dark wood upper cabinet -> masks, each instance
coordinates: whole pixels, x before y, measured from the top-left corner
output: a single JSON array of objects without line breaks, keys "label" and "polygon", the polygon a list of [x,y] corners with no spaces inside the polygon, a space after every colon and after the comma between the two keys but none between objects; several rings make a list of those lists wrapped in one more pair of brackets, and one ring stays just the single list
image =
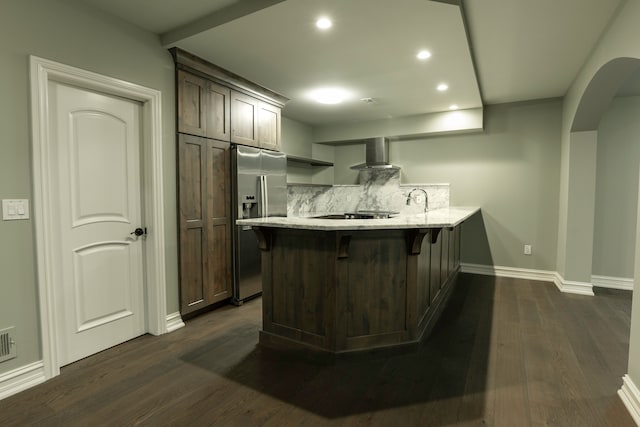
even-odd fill
[{"label": "dark wood upper cabinet", "polygon": [[207,81],[204,79],[178,69],[177,76],[177,102],[178,124],[178,131],[184,133],[200,136],[205,136],[206,130],[206,111]]},{"label": "dark wood upper cabinet", "polygon": [[205,136],[211,138],[225,141],[229,141],[230,135],[230,102],[231,90],[228,88],[213,82],[207,82],[206,98],[206,108],[205,119],[206,129]]},{"label": "dark wood upper cabinet", "polygon": [[259,102],[257,99],[236,91],[232,91],[231,112],[231,142],[239,144],[252,146],[256,147],[260,147],[258,129]]},{"label": "dark wood upper cabinet", "polygon": [[231,97],[231,142],[244,145],[280,151],[281,145],[281,108],[238,92],[232,90]]},{"label": "dark wood upper cabinet", "polygon": [[229,142],[230,128],[230,114],[229,110],[231,89],[179,69],[178,72],[178,132],[217,139]]},{"label": "dark wood upper cabinet", "polygon": [[180,49],[170,49],[176,63],[177,75],[178,132],[184,133],[261,148],[281,150],[281,109],[288,100],[286,97],[258,85]]},{"label": "dark wood upper cabinet", "polygon": [[281,147],[281,109],[272,105],[261,101],[258,106],[258,134],[260,147],[273,150],[280,151]]}]

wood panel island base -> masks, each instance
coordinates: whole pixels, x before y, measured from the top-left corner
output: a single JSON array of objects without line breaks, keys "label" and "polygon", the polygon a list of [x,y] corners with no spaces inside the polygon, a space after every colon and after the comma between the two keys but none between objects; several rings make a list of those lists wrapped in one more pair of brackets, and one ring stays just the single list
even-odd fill
[{"label": "wood panel island base", "polygon": [[252,225],[262,252],[263,290],[263,328],[260,332],[260,343],[267,347],[290,350],[308,350],[329,356],[390,347],[415,345],[426,336],[437,320],[455,283],[460,257],[460,223],[478,209],[471,209],[457,221],[440,226],[425,226],[430,223],[424,219],[411,226],[401,224],[394,228],[384,228],[384,220],[319,220],[298,218],[242,220],[238,224]]},{"label": "wood panel island base", "polygon": [[260,342],[270,347],[288,348],[303,347],[333,353],[349,352],[418,342],[428,329],[432,326],[452,287],[459,260],[459,227],[452,230],[428,229],[355,231],[320,231],[268,228],[256,228],[263,251],[263,329],[260,333]]},{"label": "wood panel island base", "polygon": [[252,225],[262,251],[263,303],[263,327],[259,337],[261,345],[277,349],[310,351],[314,355],[334,357],[368,350],[383,349],[415,345],[426,336],[437,320],[455,283],[456,274],[459,270],[461,223],[476,212],[477,208],[432,211],[426,215],[376,220],[325,220],[310,218],[266,218],[238,221],[238,225]]}]

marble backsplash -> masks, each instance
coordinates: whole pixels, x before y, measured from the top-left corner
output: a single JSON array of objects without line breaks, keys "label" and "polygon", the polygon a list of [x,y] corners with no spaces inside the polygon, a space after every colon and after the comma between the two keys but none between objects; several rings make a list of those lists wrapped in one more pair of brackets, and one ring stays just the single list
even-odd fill
[{"label": "marble backsplash", "polygon": [[[407,205],[408,194],[412,189],[417,188],[425,190],[427,194],[428,209],[449,208],[449,184],[400,184],[400,171],[394,169],[360,170],[359,185],[346,185],[324,186],[299,184],[288,185],[287,206],[287,216],[304,216],[314,213],[335,213],[354,212],[360,210],[376,210],[395,211],[405,214],[419,213],[424,211],[424,193],[420,191],[414,191],[409,204]],[[422,196],[422,200],[418,204],[418,196]]]}]

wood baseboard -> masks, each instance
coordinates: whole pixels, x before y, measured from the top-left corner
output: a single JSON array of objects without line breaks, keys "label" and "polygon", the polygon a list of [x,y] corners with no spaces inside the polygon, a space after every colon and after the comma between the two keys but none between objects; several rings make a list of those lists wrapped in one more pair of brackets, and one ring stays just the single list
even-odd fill
[{"label": "wood baseboard", "polygon": [[499,277],[503,277],[518,278],[532,280],[549,281],[554,282],[556,273],[552,271],[526,269],[510,267],[486,265],[463,263],[461,263],[461,271],[464,273],[487,275]]},{"label": "wood baseboard", "polygon": [[561,292],[566,293],[589,296],[594,296],[593,290],[593,286],[591,283],[585,282],[569,281],[564,279],[560,274],[556,272],[556,278],[555,283],[558,288]]},{"label": "wood baseboard", "polygon": [[618,391],[619,396],[632,417],[638,426],[640,426],[640,391],[628,375],[623,375],[623,384]]},{"label": "wood baseboard", "polygon": [[18,368],[5,373],[0,374],[0,400],[42,383],[46,380],[44,369],[44,365],[42,361],[38,361]]},{"label": "wood baseboard", "polygon": [[593,286],[613,289],[628,290],[633,291],[634,287],[634,282],[633,278],[626,278],[596,275],[592,275],[591,279]]},{"label": "wood baseboard", "polygon": [[169,333],[181,328],[185,326],[185,324],[182,319],[180,312],[173,312],[175,313],[168,314],[166,317],[166,323],[167,333]]},{"label": "wood baseboard", "polygon": [[461,272],[466,273],[488,275],[499,277],[515,278],[553,282],[561,292],[589,296],[593,296],[592,284],[585,282],[567,281],[558,273],[554,271],[539,270],[510,267],[485,265],[461,263]]}]

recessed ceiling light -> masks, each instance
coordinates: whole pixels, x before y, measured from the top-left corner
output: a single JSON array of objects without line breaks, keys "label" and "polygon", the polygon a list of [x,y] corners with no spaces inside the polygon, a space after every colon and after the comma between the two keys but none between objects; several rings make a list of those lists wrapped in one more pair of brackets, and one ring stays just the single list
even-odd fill
[{"label": "recessed ceiling light", "polygon": [[443,92],[441,91],[446,91],[448,89],[448,85],[444,83],[442,83],[437,86],[437,90]]},{"label": "recessed ceiling light", "polygon": [[460,107],[457,106],[459,105],[453,104],[449,106],[449,109],[452,110],[456,110]]},{"label": "recessed ceiling light", "polygon": [[320,88],[322,89],[317,89],[310,92],[310,97],[317,102],[324,104],[338,104],[346,100],[350,97],[350,93],[343,89],[337,88]]},{"label": "recessed ceiling light", "polygon": [[431,52],[430,52],[427,50],[420,50],[416,56],[416,57],[421,60],[425,60],[431,57]]},{"label": "recessed ceiling light", "polygon": [[317,29],[318,28],[324,30],[328,29],[332,27],[332,22],[329,18],[325,17],[320,17],[316,22]]}]

